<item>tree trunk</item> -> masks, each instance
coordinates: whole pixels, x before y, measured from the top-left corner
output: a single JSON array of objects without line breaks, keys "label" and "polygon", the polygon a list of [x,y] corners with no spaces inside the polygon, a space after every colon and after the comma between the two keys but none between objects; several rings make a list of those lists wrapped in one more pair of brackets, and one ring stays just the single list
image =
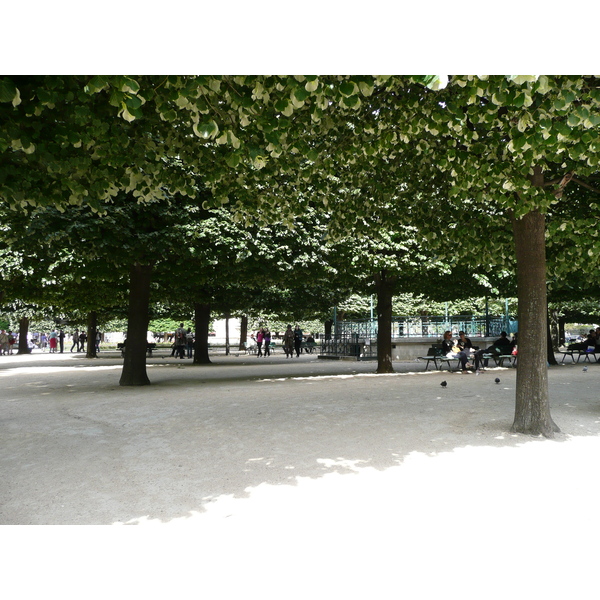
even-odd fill
[{"label": "tree trunk", "polygon": [[378,324],[377,347],[377,356],[378,362],[377,373],[393,373],[391,333],[392,327],[392,308],[393,288],[396,278],[387,276],[387,271],[383,270],[375,276],[375,281],[377,293],[377,314]]},{"label": "tree trunk", "polygon": [[245,344],[247,340],[248,334],[248,316],[244,314],[241,318],[240,329],[240,335],[239,350],[245,350],[246,348]]},{"label": "tree trunk", "polygon": [[149,318],[148,313],[149,307],[150,287],[152,266],[134,264],[130,271],[130,280],[128,326],[122,375],[119,382],[121,386],[138,386],[151,384],[146,372],[147,332]]},{"label": "tree trunk", "polygon": [[333,320],[330,319],[324,322],[324,338],[325,340],[329,340],[332,338]]},{"label": "tree trunk", "polygon": [[88,315],[87,324],[87,345],[86,358],[97,358],[96,347],[97,323],[97,311],[91,311]]},{"label": "tree trunk", "polygon": [[208,338],[211,310],[209,304],[194,303],[195,321],[195,334],[194,353],[193,364],[211,364],[208,349]]},{"label": "tree trunk", "polygon": [[225,355],[228,356],[229,354],[230,343],[229,338],[229,321],[230,317],[229,313],[226,313],[225,318],[225,333],[226,331],[225,339]]},{"label": "tree trunk", "polygon": [[558,322],[558,340],[559,346],[562,345],[566,345],[565,326],[565,318],[563,317],[559,317]]},{"label": "tree trunk", "polygon": [[17,354],[28,354],[32,352],[28,345],[27,338],[28,338],[29,318],[27,317],[21,317],[19,321],[18,349]]},{"label": "tree trunk", "polygon": [[513,218],[513,231],[515,243],[517,266],[519,335],[518,352],[518,365],[516,381],[516,400],[515,419],[511,430],[515,432],[544,436],[550,438],[559,430],[551,418],[549,404],[547,368],[547,312],[545,238],[545,216],[536,210],[517,220]]}]

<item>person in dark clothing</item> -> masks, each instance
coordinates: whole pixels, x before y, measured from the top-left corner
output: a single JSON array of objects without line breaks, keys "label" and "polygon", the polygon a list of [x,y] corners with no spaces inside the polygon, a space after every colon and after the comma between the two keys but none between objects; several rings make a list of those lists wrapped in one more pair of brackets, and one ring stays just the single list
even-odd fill
[{"label": "person in dark clothing", "polygon": [[299,326],[300,325],[296,325],[294,331],[294,347],[296,352],[296,356],[299,357],[301,352],[301,346],[303,339],[303,333]]},{"label": "person in dark clothing", "polygon": [[[490,354],[494,356],[508,355],[511,354],[514,342],[510,340],[506,332],[502,331],[500,335],[500,338],[493,342],[491,346],[476,353],[478,364],[484,354]],[[484,368],[488,366],[489,359],[483,359]]]},{"label": "person in dark clothing", "polygon": [[268,327],[264,328],[263,336],[264,348],[264,357],[270,356],[270,355],[271,333]]}]

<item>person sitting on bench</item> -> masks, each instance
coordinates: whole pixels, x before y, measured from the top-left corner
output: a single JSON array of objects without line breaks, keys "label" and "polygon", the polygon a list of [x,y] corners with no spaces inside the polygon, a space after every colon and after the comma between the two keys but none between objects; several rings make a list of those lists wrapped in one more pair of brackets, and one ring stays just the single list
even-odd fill
[{"label": "person sitting on bench", "polygon": [[[476,353],[480,361],[482,359],[484,354],[490,354],[496,357],[504,355],[510,355],[514,346],[514,342],[509,339],[506,332],[502,331],[499,339],[493,342],[491,346],[486,349],[481,350]],[[488,365],[488,358],[483,359],[485,369]]]},{"label": "person sitting on bench", "polygon": [[467,353],[458,346],[458,343],[453,340],[451,331],[446,331],[443,336],[442,345],[442,355],[451,358],[456,358],[460,361],[462,373],[468,373],[467,369],[473,366],[469,364]]}]

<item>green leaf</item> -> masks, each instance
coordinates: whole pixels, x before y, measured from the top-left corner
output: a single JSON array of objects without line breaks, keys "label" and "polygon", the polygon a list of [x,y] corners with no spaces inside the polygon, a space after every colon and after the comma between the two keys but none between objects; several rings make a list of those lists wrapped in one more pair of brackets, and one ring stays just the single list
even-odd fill
[{"label": "green leaf", "polygon": [[0,102],[12,102],[17,98],[19,93],[16,87],[12,81],[8,79],[2,78],[0,81]]},{"label": "green leaf", "polygon": [[194,124],[193,126],[193,130],[196,135],[204,139],[213,139],[218,135],[219,131],[219,126],[212,120],[204,123]]},{"label": "green leaf", "polygon": [[350,96],[354,94],[355,87],[354,83],[346,81],[340,85],[340,89],[341,93],[345,96]]},{"label": "green leaf", "polygon": [[299,87],[295,89],[293,93],[295,98],[300,102],[304,101],[310,96],[310,92],[304,88],[300,87]]}]

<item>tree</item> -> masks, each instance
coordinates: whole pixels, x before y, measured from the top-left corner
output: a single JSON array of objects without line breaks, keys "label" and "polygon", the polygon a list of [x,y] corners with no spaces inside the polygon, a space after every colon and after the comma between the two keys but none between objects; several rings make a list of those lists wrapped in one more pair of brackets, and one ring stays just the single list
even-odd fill
[{"label": "tree", "polygon": [[[599,161],[597,109],[600,95],[595,78],[578,76],[556,77],[453,76],[444,88],[439,77],[301,76],[212,77],[64,78],[1,79],[0,88],[4,128],[0,140],[0,196],[12,204],[52,202],[63,207],[69,202],[97,203],[124,190],[142,200],[157,198],[157,190],[166,185],[171,193],[195,194],[191,172],[183,168],[161,173],[163,159],[177,156],[182,165],[202,165],[214,202],[230,202],[237,219],[290,222],[310,204],[330,213],[329,227],[333,234],[344,233],[362,217],[379,218],[382,226],[412,225],[422,229],[430,249],[445,258],[469,258],[479,264],[510,268],[515,257],[504,252],[506,231],[516,238],[533,232],[539,237],[520,240],[536,247],[546,244],[543,223],[571,185],[590,186]],[[536,412],[525,426],[516,418],[515,431],[552,436],[554,427],[546,416],[548,401],[547,384],[521,369],[518,376],[516,414]],[[535,369],[545,368],[538,341],[540,319],[526,320],[521,329],[521,357]],[[448,247],[441,223],[459,236],[467,232],[486,242],[476,247]],[[535,302],[535,311],[542,311],[541,291],[521,287],[520,310]],[[530,260],[542,260],[541,254],[523,250],[516,253],[517,269],[523,272]],[[537,388],[534,412],[528,401],[533,387]],[[565,257],[566,263],[576,264],[577,252]],[[537,264],[538,287],[543,280]],[[435,186],[441,193],[428,193]]]}]

